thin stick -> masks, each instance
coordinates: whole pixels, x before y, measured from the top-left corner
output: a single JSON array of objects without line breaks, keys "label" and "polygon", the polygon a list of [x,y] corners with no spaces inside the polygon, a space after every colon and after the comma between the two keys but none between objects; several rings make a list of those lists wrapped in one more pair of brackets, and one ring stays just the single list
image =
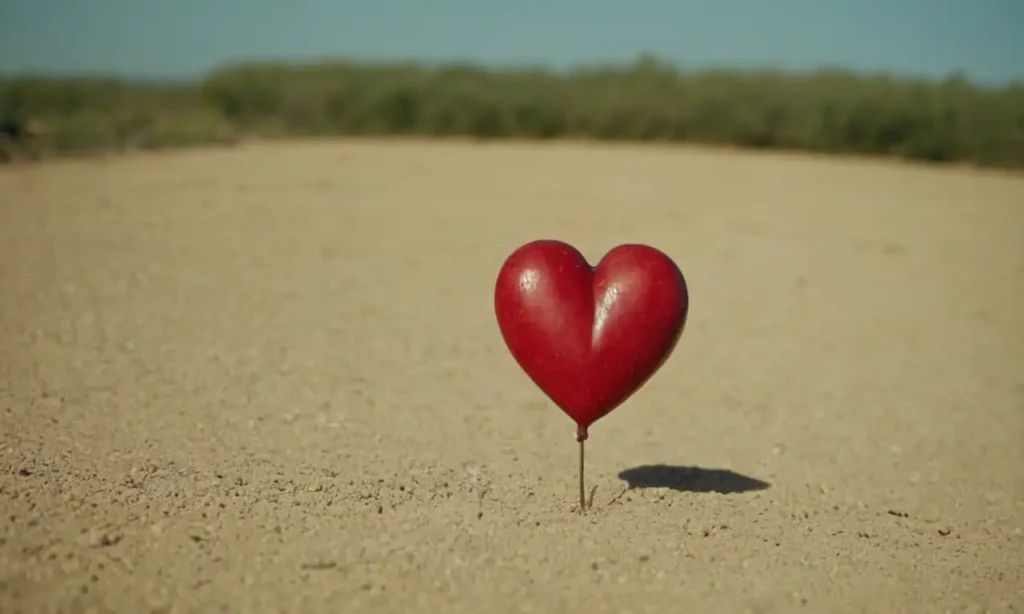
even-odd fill
[{"label": "thin stick", "polygon": [[579,487],[580,509],[581,514],[585,513],[586,506],[585,497],[585,482],[584,478],[585,456],[585,451],[584,446],[585,442],[582,438],[579,442]]},{"label": "thin stick", "polygon": [[580,514],[585,514],[587,507],[585,493],[585,480],[584,478],[585,456],[584,442],[588,439],[588,431],[586,427],[578,424],[577,427],[576,438],[579,444],[579,492],[580,506],[579,510]]}]

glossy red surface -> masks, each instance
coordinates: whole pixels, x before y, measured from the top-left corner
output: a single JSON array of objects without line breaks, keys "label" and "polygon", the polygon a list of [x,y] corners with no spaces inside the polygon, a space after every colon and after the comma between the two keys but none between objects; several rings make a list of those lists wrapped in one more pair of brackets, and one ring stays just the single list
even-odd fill
[{"label": "glossy red surface", "polygon": [[497,276],[494,301],[498,324],[509,351],[531,380],[559,407],[578,424],[578,439],[586,440],[588,427],[624,402],[649,380],[674,350],[685,325],[689,305],[688,290],[683,274],[667,255],[648,245],[628,244],[615,247],[593,268],[576,248],[560,241],[540,240],[521,246],[506,259]]}]

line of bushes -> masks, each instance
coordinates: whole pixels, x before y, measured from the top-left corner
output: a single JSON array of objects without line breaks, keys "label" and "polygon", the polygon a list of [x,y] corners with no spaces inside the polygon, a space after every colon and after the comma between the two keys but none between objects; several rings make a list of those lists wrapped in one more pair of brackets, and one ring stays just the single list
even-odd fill
[{"label": "line of bushes", "polygon": [[216,70],[198,83],[174,84],[135,83],[112,79],[0,78],[1,158],[71,154],[233,142],[249,136],[396,135],[550,138],[569,137],[615,140],[655,140],[886,156],[937,162],[966,162],[984,166],[1024,167],[1024,83],[985,89],[955,75],[938,82],[827,71],[805,74],[774,72],[727,72],[681,73],[649,56],[630,64],[556,72],[537,69],[493,70],[468,65],[364,64],[335,61],[305,64],[247,63]]}]

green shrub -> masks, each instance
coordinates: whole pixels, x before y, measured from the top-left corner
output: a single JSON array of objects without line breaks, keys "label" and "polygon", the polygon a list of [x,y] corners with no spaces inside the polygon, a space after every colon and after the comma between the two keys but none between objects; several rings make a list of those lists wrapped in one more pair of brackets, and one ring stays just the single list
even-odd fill
[{"label": "green shrub", "polygon": [[582,137],[613,140],[656,140],[897,157],[932,162],[964,162],[1003,167],[1024,167],[1024,86],[1017,84],[997,89],[976,87],[958,74],[940,82],[857,75],[839,71],[792,74],[772,71],[679,73],[653,57],[643,57],[629,66],[594,67],[559,73],[537,69],[487,70],[469,65],[361,64],[339,61],[304,64],[248,63],[218,69],[196,84],[147,84],[108,79],[48,79],[31,77],[0,80],[0,118],[10,122],[41,121],[47,132],[32,146],[48,154],[77,154],[128,148],[170,147],[231,142],[240,136],[413,135],[538,138]]}]

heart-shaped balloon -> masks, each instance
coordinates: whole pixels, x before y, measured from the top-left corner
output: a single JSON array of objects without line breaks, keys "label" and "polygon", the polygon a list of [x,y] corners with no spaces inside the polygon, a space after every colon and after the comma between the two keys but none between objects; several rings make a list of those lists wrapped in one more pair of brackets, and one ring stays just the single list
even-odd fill
[{"label": "heart-shaped balloon", "polygon": [[522,245],[507,258],[497,276],[494,301],[498,324],[509,351],[531,380],[560,408],[577,423],[577,440],[586,440],[588,427],[627,400],[651,378],[673,351],[685,326],[689,303],[686,279],[669,256],[648,245],[626,244],[611,249],[594,268],[577,249],[561,241],[541,240]]}]

